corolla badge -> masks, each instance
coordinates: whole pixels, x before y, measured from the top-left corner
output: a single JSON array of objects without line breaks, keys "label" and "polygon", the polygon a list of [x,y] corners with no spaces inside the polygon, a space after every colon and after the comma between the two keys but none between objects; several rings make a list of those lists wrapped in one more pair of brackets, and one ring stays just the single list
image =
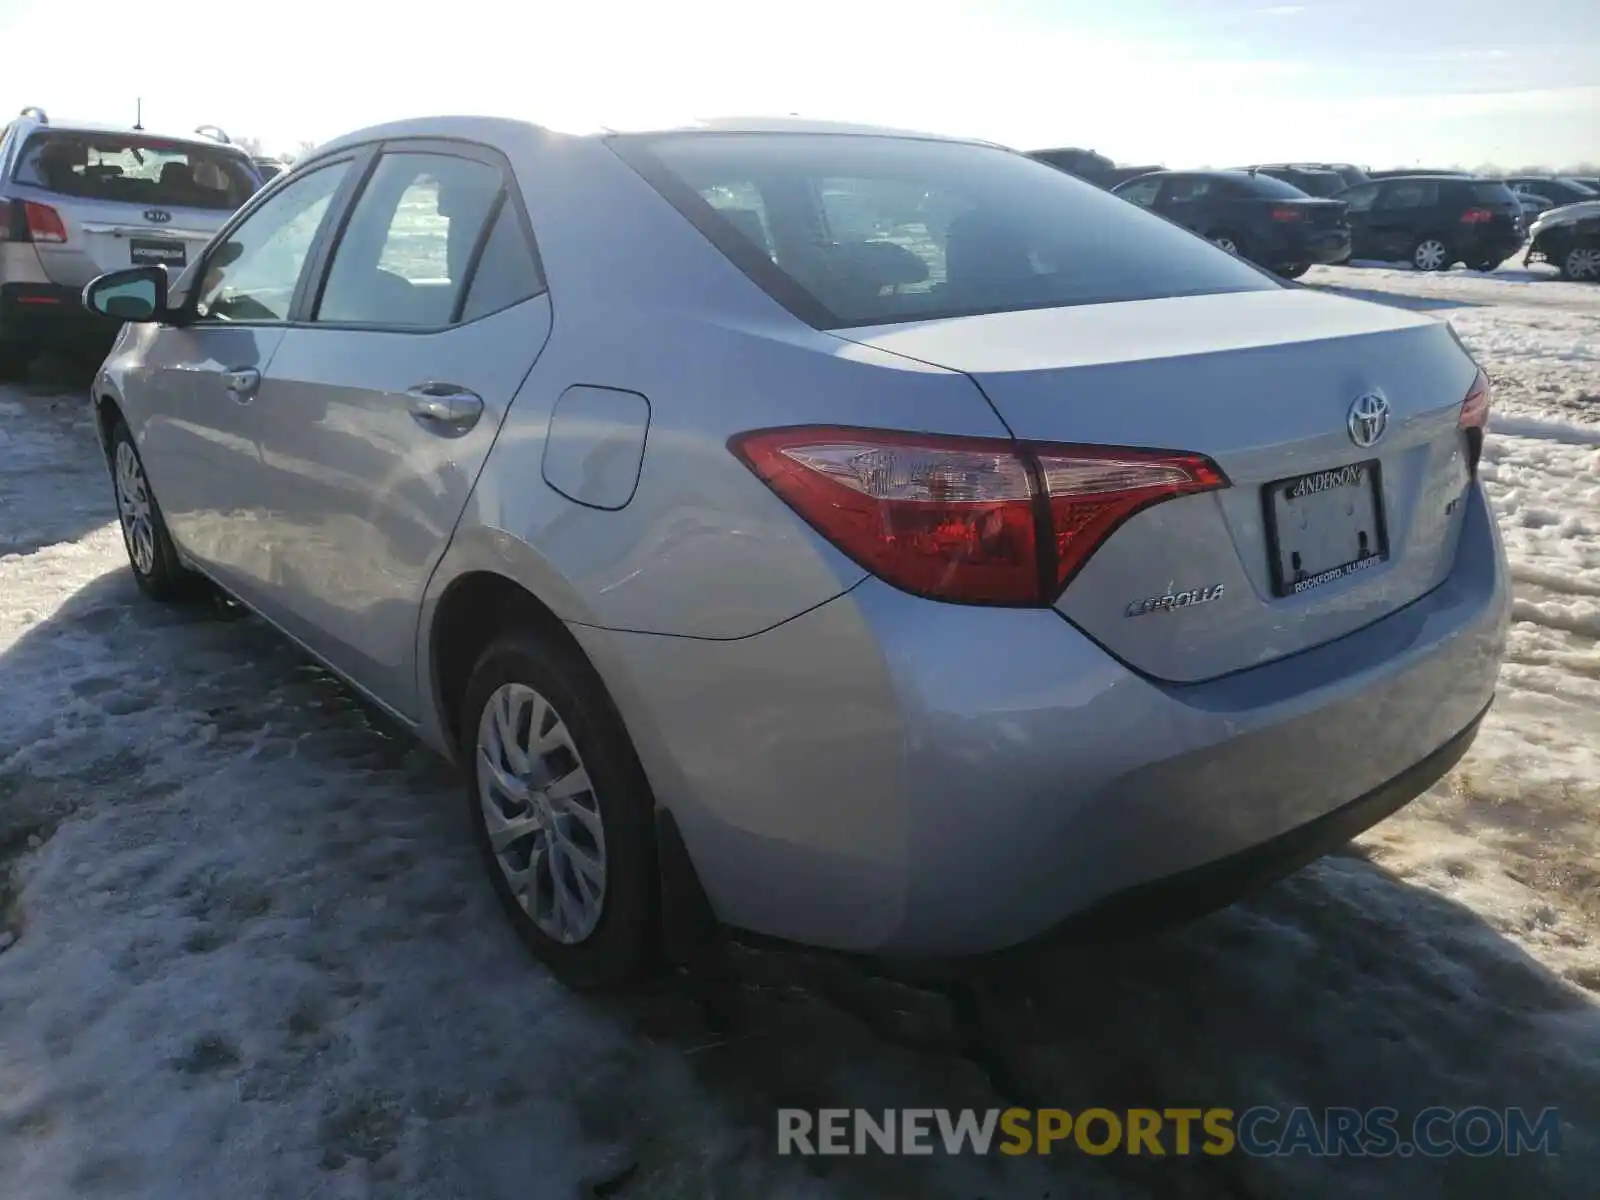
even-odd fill
[{"label": "corolla badge", "polygon": [[170,212],[157,208],[151,208],[144,211],[143,215],[146,220],[152,223],[163,224],[170,222],[171,218]]},{"label": "corolla badge", "polygon": [[1162,595],[1129,602],[1125,610],[1125,617],[1134,617],[1157,613],[1165,613],[1220,599],[1224,594],[1224,584],[1217,583],[1208,586],[1179,590],[1171,587]]},{"label": "corolla badge", "polygon": [[1372,392],[1360,395],[1351,404],[1347,418],[1347,425],[1350,436],[1356,447],[1367,448],[1373,446],[1380,440],[1386,429],[1389,416],[1389,403],[1380,393]]}]

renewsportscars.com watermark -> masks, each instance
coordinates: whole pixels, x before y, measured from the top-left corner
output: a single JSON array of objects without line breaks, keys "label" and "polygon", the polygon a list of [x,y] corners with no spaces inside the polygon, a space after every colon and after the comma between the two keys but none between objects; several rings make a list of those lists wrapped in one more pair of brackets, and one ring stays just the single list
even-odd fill
[{"label": "renewsportscars.com watermark", "polygon": [[1486,1156],[1559,1153],[1560,1121],[1556,1108],[1546,1108],[1533,1115],[1521,1108],[1427,1108],[1406,1119],[1395,1108],[1282,1108],[1258,1106],[1238,1111],[1229,1108],[1085,1109],[1076,1112],[1064,1109],[778,1109],[778,1153],[785,1155],[1017,1155],[1067,1153],[1163,1156],[1210,1155],[1341,1157]]}]

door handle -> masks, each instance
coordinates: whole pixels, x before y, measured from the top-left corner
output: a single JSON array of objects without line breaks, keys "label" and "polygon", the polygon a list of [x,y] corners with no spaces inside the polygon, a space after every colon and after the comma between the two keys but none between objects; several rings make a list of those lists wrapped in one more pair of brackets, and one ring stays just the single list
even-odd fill
[{"label": "door handle", "polygon": [[452,384],[440,383],[429,383],[408,389],[411,416],[424,428],[445,436],[459,436],[470,430],[482,415],[484,405],[481,397],[470,391]]},{"label": "door handle", "polygon": [[254,395],[260,385],[261,377],[259,370],[251,366],[226,370],[221,373],[222,386],[237,400],[244,402]]}]

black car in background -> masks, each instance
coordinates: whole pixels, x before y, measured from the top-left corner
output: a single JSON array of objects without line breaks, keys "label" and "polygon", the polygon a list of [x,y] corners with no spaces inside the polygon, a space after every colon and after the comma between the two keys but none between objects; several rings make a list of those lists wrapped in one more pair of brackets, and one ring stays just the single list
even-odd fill
[{"label": "black car in background", "polygon": [[1557,207],[1589,200],[1600,199],[1600,194],[1580,180],[1569,177],[1516,176],[1503,178],[1503,182],[1515,192],[1535,195],[1550,201],[1552,207]]},{"label": "black car in background", "polygon": [[1523,265],[1539,260],[1556,266],[1565,280],[1600,282],[1600,205],[1583,204],[1550,210],[1536,218],[1530,229],[1531,239]]},{"label": "black car in background", "polygon": [[1154,166],[1119,167],[1107,157],[1094,151],[1076,148],[1053,148],[1026,152],[1027,156],[1107,190],[1126,180],[1161,168]]},{"label": "black car in background", "polygon": [[1525,236],[1521,205],[1504,182],[1469,176],[1430,174],[1379,179],[1340,192],[1335,199],[1344,203],[1351,236],[1351,258],[1408,261],[1418,270],[1439,271],[1461,262],[1476,270],[1491,270],[1520,248]]},{"label": "black car in background", "polygon": [[1115,194],[1167,217],[1238,255],[1289,278],[1299,277],[1313,264],[1343,261],[1350,254],[1350,232],[1344,221],[1345,206],[1339,201],[1310,197],[1297,188],[1267,174],[1236,171],[1192,172],[1162,172],[1141,175],[1112,189]]},{"label": "black car in background", "polygon": [[1290,184],[1308,195],[1326,198],[1356,183],[1363,182],[1366,178],[1349,178],[1331,166],[1307,164],[1262,164],[1235,169],[1264,174]]}]

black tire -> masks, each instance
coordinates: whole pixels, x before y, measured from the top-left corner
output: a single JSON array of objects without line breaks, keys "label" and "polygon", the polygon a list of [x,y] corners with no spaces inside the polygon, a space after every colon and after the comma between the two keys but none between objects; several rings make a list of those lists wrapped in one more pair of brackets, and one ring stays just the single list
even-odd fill
[{"label": "black tire", "polygon": [[1600,244],[1589,242],[1563,247],[1558,260],[1558,265],[1561,279],[1582,282],[1600,282]]},{"label": "black tire", "polygon": [[[1441,235],[1431,233],[1422,236],[1414,243],[1409,255],[1409,260],[1414,269],[1421,271],[1448,271],[1456,260],[1455,252]],[[1424,265],[1426,261],[1436,265]]]},{"label": "black tire", "polygon": [[[468,812],[485,866],[501,904],[516,931],[537,958],[568,986],[582,990],[624,987],[639,980],[659,964],[661,952],[660,891],[653,794],[622,721],[596,673],[573,647],[515,631],[493,641],[479,658],[466,687],[460,718],[460,752],[465,769]],[[589,793],[603,830],[605,877],[598,920],[583,939],[564,943],[541,928],[518,900],[492,847],[479,782],[487,768],[479,751],[479,731],[492,697],[506,684],[521,684],[542,696],[566,729],[590,784]]]},{"label": "black tire", "polygon": [[1290,279],[1298,279],[1308,272],[1310,264],[1285,264],[1274,268],[1275,272],[1282,277]]},{"label": "black tire", "polygon": [[[130,431],[119,416],[113,420],[108,441],[111,482],[130,567],[140,588],[149,598],[164,603],[193,599],[203,591],[203,578],[182,566]],[[119,463],[124,452],[131,456],[148,506],[150,552],[146,556],[137,546],[139,535],[123,501],[123,485],[119,480]]]},{"label": "black tire", "polygon": [[16,343],[0,342],[0,381],[19,381],[26,378],[34,353],[28,348]]}]

